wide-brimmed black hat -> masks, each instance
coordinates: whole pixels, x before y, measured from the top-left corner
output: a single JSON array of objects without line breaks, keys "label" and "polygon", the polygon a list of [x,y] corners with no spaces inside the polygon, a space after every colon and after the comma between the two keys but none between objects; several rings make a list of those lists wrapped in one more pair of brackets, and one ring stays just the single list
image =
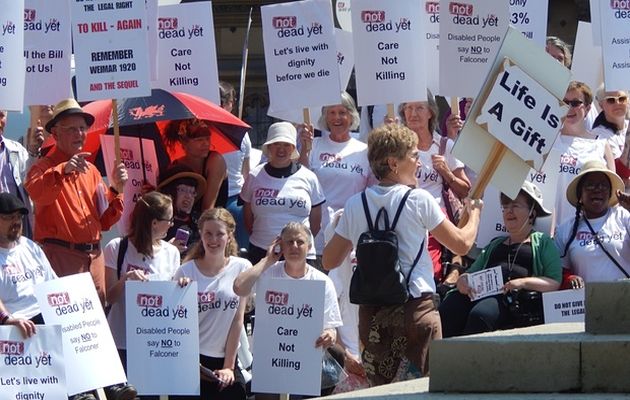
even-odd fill
[{"label": "wide-brimmed black hat", "polygon": [[28,214],[28,210],[20,199],[14,195],[9,193],[0,193],[0,214],[11,214],[19,210],[22,214]]},{"label": "wide-brimmed black hat", "polygon": [[56,104],[53,110],[53,116],[51,120],[45,124],[45,129],[50,133],[52,128],[60,119],[69,115],[79,115],[83,117],[87,124],[89,128],[94,122],[95,118],[93,115],[83,111],[83,110],[78,103],[74,98],[68,98],[70,99],[65,99]]},{"label": "wide-brimmed black hat", "polygon": [[201,175],[194,172],[187,166],[180,164],[175,164],[164,171],[160,176],[159,183],[157,189],[159,190],[179,180],[183,180],[195,182],[196,190],[196,194],[195,201],[199,200],[205,193],[207,184],[205,178]]}]

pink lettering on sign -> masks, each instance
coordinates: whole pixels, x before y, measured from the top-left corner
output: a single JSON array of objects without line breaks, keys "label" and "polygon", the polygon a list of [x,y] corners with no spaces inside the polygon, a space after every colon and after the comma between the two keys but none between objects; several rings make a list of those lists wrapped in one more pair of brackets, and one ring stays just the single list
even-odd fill
[{"label": "pink lettering on sign", "polygon": [[277,29],[281,29],[294,28],[297,26],[297,17],[295,16],[277,16],[272,18],[272,26]]},{"label": "pink lettering on sign", "polygon": [[452,15],[468,16],[472,16],[473,12],[473,5],[464,3],[450,2],[449,5],[449,13]]},{"label": "pink lettering on sign", "polygon": [[178,27],[178,18],[172,17],[161,17],[159,18],[158,19],[158,30],[176,30]]},{"label": "pink lettering on sign", "polygon": [[0,340],[0,354],[13,355],[20,355],[24,353],[24,343],[20,341]]},{"label": "pink lettering on sign", "polygon": [[362,22],[367,23],[383,22],[385,19],[385,11],[381,10],[364,10],[362,11],[361,12],[361,18]]},{"label": "pink lettering on sign", "polygon": [[287,305],[289,300],[289,296],[288,293],[278,292],[269,290],[265,294],[265,300],[267,304],[280,305]]},{"label": "pink lettering on sign", "polygon": [[619,9],[630,10],[630,0],[610,0],[610,5],[612,9]]},{"label": "pink lettering on sign", "polygon": [[137,294],[137,305],[143,307],[152,307],[156,308],[161,307],[163,303],[163,299],[161,295],[143,294]]},{"label": "pink lettering on sign", "polygon": [[56,306],[60,306],[70,304],[69,292],[63,292],[61,293],[52,293],[47,295],[47,300],[49,305],[54,307]]},{"label": "pink lettering on sign", "polygon": [[439,13],[439,2],[427,1],[425,4],[425,10],[426,12],[431,14],[435,14]]},{"label": "pink lettering on sign", "polygon": [[24,22],[33,22],[36,18],[36,10],[34,9],[26,9],[25,7],[24,12]]}]

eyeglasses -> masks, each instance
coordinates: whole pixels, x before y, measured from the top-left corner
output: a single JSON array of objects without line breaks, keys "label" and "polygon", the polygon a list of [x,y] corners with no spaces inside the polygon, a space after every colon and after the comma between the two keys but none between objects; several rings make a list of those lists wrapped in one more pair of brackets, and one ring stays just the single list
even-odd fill
[{"label": "eyeglasses", "polygon": [[83,126],[78,127],[70,126],[56,125],[57,127],[66,132],[69,132],[75,134],[81,133],[85,133],[89,127]]},{"label": "eyeglasses", "polygon": [[177,193],[183,195],[188,195],[192,197],[195,197],[197,193],[197,192],[194,188],[184,187],[177,187]]},{"label": "eyeglasses", "polygon": [[584,104],[584,101],[576,99],[572,100],[567,99],[563,99],[563,102],[573,108],[579,107],[580,105]]},{"label": "eyeglasses", "polygon": [[618,104],[627,104],[628,100],[628,96],[608,96],[603,99],[607,102],[606,103],[613,105],[612,104],[620,103]]},{"label": "eyeglasses", "polygon": [[506,204],[502,204],[501,207],[502,212],[512,211],[519,210],[529,210],[529,206],[528,205],[514,202]]},{"label": "eyeglasses", "polygon": [[610,186],[608,182],[598,182],[596,183],[587,183],[583,185],[583,189],[589,191],[600,190],[604,191],[606,190],[610,190]]},{"label": "eyeglasses", "polygon": [[169,219],[157,218],[158,221],[169,222],[169,224],[174,224],[174,217],[172,217]]}]

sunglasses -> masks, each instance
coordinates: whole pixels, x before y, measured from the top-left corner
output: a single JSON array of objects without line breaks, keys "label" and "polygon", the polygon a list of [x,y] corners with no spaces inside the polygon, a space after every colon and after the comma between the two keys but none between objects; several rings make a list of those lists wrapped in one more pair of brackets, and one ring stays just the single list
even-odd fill
[{"label": "sunglasses", "polygon": [[607,102],[607,103],[612,105],[613,104],[619,103],[620,104],[626,104],[628,101],[628,97],[626,96],[608,96],[603,99]]},{"label": "sunglasses", "polygon": [[575,99],[574,100],[564,99],[563,98],[563,102],[573,108],[579,107],[580,105],[584,104],[584,101]]}]

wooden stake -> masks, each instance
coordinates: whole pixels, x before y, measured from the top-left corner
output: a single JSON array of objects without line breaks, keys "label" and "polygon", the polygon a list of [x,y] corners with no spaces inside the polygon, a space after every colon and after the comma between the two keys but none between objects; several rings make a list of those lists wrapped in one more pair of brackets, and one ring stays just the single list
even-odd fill
[{"label": "wooden stake", "polygon": [[107,398],[106,396],[103,388],[97,388],[96,390],[98,399],[101,400],[107,400]]},{"label": "wooden stake", "polygon": [[460,114],[459,105],[459,99],[456,95],[455,97],[451,97],[450,101],[451,113],[451,114],[455,115],[459,115]]},{"label": "wooden stake", "polygon": [[388,105],[387,103],[387,116],[389,119],[394,120],[396,119],[395,116],[394,104],[393,103],[389,103]]},{"label": "wooden stake", "polygon": [[[310,112],[309,108],[303,108],[303,120],[305,125],[311,125],[311,119]],[[302,150],[306,151],[310,151],[311,149],[311,143],[309,142],[310,143],[305,143],[305,148]]]}]

